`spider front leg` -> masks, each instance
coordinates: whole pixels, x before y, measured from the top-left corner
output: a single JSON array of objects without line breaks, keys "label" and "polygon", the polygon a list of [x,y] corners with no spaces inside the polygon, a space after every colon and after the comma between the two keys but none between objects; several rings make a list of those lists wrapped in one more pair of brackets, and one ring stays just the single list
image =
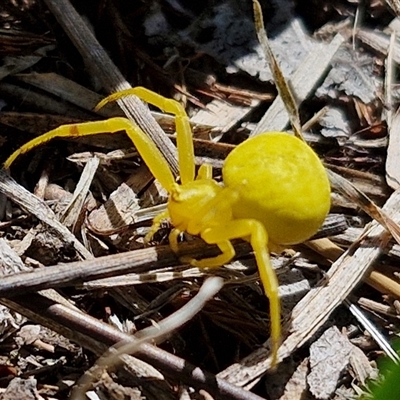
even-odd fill
[{"label": "spider front leg", "polygon": [[140,128],[129,120],[125,118],[115,117],[107,120],[82,123],[61,126],[42,135],[28,142],[15,151],[4,163],[4,168],[8,169],[17,157],[40,145],[48,142],[54,138],[61,137],[79,137],[93,135],[106,132],[113,133],[125,131],[128,136],[131,140],[146,164],[152,173],[160,182],[167,191],[170,191],[175,182],[174,177],[166,161],[156,146]]},{"label": "spider front leg", "polygon": [[166,98],[143,87],[136,87],[117,92],[105,98],[96,106],[95,110],[98,110],[110,102],[116,101],[129,95],[135,95],[144,101],[157,107],[163,111],[174,115],[175,119],[177,138],[178,159],[179,163],[180,176],[182,184],[190,182],[194,180],[195,172],[195,166],[192,133],[188,116],[181,104],[174,100]]},{"label": "spider front leg", "polygon": [[[168,209],[153,218],[153,222],[148,233],[144,236],[144,244],[148,244],[155,234],[160,228],[162,221],[169,218],[169,214]],[[182,232],[177,228],[173,228],[170,233],[168,237],[169,241],[169,244],[171,248],[175,253],[179,253],[179,249],[178,240],[179,236]]]},{"label": "spider front leg", "polygon": [[[224,260],[224,263],[233,258],[234,254],[233,248],[229,241],[233,239],[240,238],[248,240],[253,248],[262,284],[270,303],[271,332],[272,354],[272,365],[276,364],[277,360],[277,355],[281,337],[281,325],[280,302],[278,294],[279,284],[275,273],[270,261],[270,256],[268,250],[268,236],[264,226],[259,221],[251,219],[237,219],[215,227],[208,228],[201,232],[201,237],[206,243],[218,245],[223,253],[215,258],[191,261],[193,265],[201,267],[216,267],[219,260]],[[231,246],[226,246],[228,242]]]},{"label": "spider front leg", "polygon": [[170,217],[169,216],[168,210],[164,210],[166,211],[162,212],[154,217],[153,220],[152,224],[149,231],[145,236],[144,239],[144,244],[148,244],[155,234],[160,228],[162,221]]}]

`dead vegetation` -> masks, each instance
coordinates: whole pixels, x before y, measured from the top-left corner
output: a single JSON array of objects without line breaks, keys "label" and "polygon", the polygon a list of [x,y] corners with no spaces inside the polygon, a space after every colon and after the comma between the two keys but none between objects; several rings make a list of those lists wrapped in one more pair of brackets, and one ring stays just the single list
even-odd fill
[{"label": "dead vegetation", "polygon": [[[124,135],[101,135],[84,139],[55,140],[18,159],[9,176],[0,170],[0,257],[3,277],[0,283],[0,380],[2,399],[49,399],[80,398],[87,389],[89,399],[261,399],[349,399],[361,393],[367,380],[377,376],[376,360],[382,355],[398,358],[389,343],[398,336],[399,304],[399,173],[397,65],[400,61],[400,45],[397,40],[399,7],[395,1],[267,1],[262,3],[271,46],[295,94],[305,138],[330,168],[333,189],[331,214],[319,234],[309,242],[273,256],[281,285],[280,294],[284,309],[285,337],[278,356],[282,361],[275,372],[271,370],[267,341],[269,333],[267,302],[261,291],[249,244],[236,242],[237,259],[225,268],[209,272],[181,264],[166,242],[169,226],[162,226],[150,248],[142,244],[153,217],[163,210],[166,196]],[[95,1],[7,0],[0,10],[0,140],[3,160],[28,139],[63,124],[127,114],[156,142],[173,170],[177,172],[173,118],[150,110],[131,96],[96,113],[92,110],[105,95],[131,86],[144,86],[186,104],[195,137],[196,164],[211,163],[218,176],[225,156],[242,140],[263,131],[289,129],[290,117],[276,92],[269,66],[255,33],[251,1],[233,0],[195,4],[189,1],[155,0],[151,2]],[[179,254],[200,257],[215,255],[218,251],[195,238],[185,237]],[[108,351],[114,362],[93,364],[108,348],[123,340],[136,355],[116,358],[114,350]],[[175,315],[183,326],[172,334]],[[196,316],[182,316],[189,303],[192,314],[202,309]],[[216,295],[219,280],[222,276],[225,285]]]}]

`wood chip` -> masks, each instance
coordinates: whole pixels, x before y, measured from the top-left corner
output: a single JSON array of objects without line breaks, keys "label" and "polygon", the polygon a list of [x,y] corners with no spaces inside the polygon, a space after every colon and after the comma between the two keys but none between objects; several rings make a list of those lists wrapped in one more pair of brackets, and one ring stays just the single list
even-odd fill
[{"label": "wood chip", "polygon": [[[383,55],[387,56],[389,49],[390,40],[390,36],[382,32],[363,28],[358,30],[356,36],[360,40],[365,44],[377,51]],[[400,43],[396,42],[394,46],[393,60],[398,64],[400,64]]]},{"label": "wood chip", "polygon": [[82,173],[79,181],[75,189],[73,196],[60,219],[63,224],[68,227],[74,227],[73,231],[75,231],[75,226],[79,219],[82,215],[82,210],[88,194],[91,185],[95,174],[99,165],[100,160],[96,157],[93,157],[88,160]]},{"label": "wood chip", "polygon": [[311,371],[307,379],[311,393],[318,399],[327,400],[333,394],[338,384],[339,378],[349,364],[350,357],[353,347],[351,343],[345,335],[341,334],[337,327],[333,326],[325,331],[321,337],[310,346],[310,365]]},{"label": "wood chip", "polygon": [[348,116],[343,110],[337,107],[327,107],[326,113],[320,118],[319,123],[321,127],[321,134],[325,137],[332,137],[344,141],[350,136],[351,130],[349,121]]},{"label": "wood chip", "polygon": [[191,122],[195,124],[202,124],[212,126],[219,129],[222,133],[226,132],[230,129],[252,111],[260,102],[254,99],[251,106],[238,106],[222,100],[216,99],[208,103],[206,109],[201,109],[191,118]]},{"label": "wood chip", "polygon": [[379,371],[375,368],[373,368],[368,358],[365,354],[359,347],[353,346],[350,356],[349,361],[353,371],[356,379],[364,386],[368,378],[369,379],[376,379]]},{"label": "wood chip", "polygon": [[26,379],[18,378],[14,378],[9,384],[5,392],[1,396],[2,400],[13,400],[18,399],[31,400],[35,400],[42,399],[37,389],[37,383],[36,379],[30,378]]},{"label": "wood chip", "polygon": [[134,214],[140,209],[137,197],[133,189],[123,182],[110,196],[110,198],[99,208],[91,212],[88,217],[89,229],[99,234],[104,234],[108,235],[119,231],[126,228],[130,225],[134,223]]},{"label": "wood chip", "polygon": [[395,190],[397,190],[400,186],[400,167],[399,169],[400,161],[400,112],[399,114],[400,109],[398,109],[395,115],[391,120],[389,131],[389,141],[387,150],[387,154],[385,170],[386,170],[386,180],[389,186]]},{"label": "wood chip", "polygon": [[332,68],[322,84],[318,89],[316,93],[316,97],[330,97],[334,99],[339,98],[344,92],[347,96],[354,97],[358,97],[362,102],[366,104],[370,103],[376,99],[378,95],[382,91],[383,81],[375,71],[375,59],[372,55],[359,53],[354,52],[350,46],[342,46],[335,55],[334,60],[332,60]]},{"label": "wood chip", "polygon": [[308,357],[300,363],[290,379],[289,380],[286,385],[284,395],[278,400],[304,400],[308,390],[307,375],[309,370],[308,363]]},{"label": "wood chip", "polygon": [[[328,67],[334,55],[344,41],[344,39],[339,33],[329,44],[323,43],[316,43],[306,58],[299,66],[293,74],[289,76],[291,87],[293,88],[297,101],[301,102],[309,96]],[[268,131],[284,131],[289,123],[289,118],[284,104],[279,96],[269,108],[252,133],[254,135]],[[309,71],[313,71],[312,75]]]}]

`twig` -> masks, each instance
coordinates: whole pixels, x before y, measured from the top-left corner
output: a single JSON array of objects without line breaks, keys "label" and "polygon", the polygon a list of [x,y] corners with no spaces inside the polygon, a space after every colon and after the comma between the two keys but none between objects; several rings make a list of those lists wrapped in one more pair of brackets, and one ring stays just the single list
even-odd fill
[{"label": "twig", "polygon": [[[101,257],[94,259],[52,266],[26,273],[21,273],[3,277],[0,281],[0,296],[3,297],[15,296],[19,294],[24,294],[28,291],[34,291],[52,288],[69,286],[83,283],[90,280],[126,274],[132,272],[142,272],[157,269],[168,266],[180,265],[176,255],[169,246],[159,246],[145,249],[136,250],[114,255]],[[216,255],[220,252],[216,246],[181,243],[179,256],[200,257],[211,257]],[[234,247],[238,255],[249,253],[249,245],[243,242]]]},{"label": "twig", "polygon": [[169,335],[194,317],[197,313],[201,311],[207,301],[214,297],[223,286],[223,279],[216,277],[206,279],[196,296],[178,310],[155,325],[157,326],[151,326],[140,331],[127,343],[118,343],[115,347],[111,348],[101,357],[97,361],[91,370],[86,372],[77,383],[71,395],[71,400],[76,400],[83,399],[86,393],[90,388],[96,376],[100,376],[103,370],[110,368],[114,368],[118,365],[124,362],[123,355],[129,354],[131,355],[139,351],[141,345],[145,343],[157,343]]},{"label": "twig", "polygon": [[[84,59],[86,65],[99,80],[105,89],[110,94],[122,90],[127,89],[131,87],[122,75],[81,17],[72,6],[68,0],[45,0],[47,5]],[[174,174],[178,175],[179,171],[177,161],[176,149],[152,116],[148,108],[135,96],[129,96],[117,101],[117,102],[128,118],[133,120],[156,144],[168,162]]]},{"label": "twig", "polygon": [[[22,295],[14,299],[1,299],[1,302],[10,308],[26,316],[31,320],[58,332],[93,351],[99,355],[103,353],[105,349],[104,345],[111,346],[121,341],[130,341],[132,337],[94,318],[66,306],[57,303],[38,294]],[[149,344],[145,343],[140,346],[137,357],[159,369],[166,374],[191,386],[206,390],[218,399],[235,400],[262,400],[262,398],[253,393],[228,383],[172,354]]]},{"label": "twig", "polygon": [[28,213],[36,216],[40,220],[51,228],[58,236],[62,240],[66,243],[70,244],[72,243],[75,249],[80,256],[85,259],[93,259],[92,255],[76,238],[66,227],[59,222],[51,209],[40,199],[15,182],[3,169],[0,169],[0,192],[6,196],[12,201],[18,205]]}]

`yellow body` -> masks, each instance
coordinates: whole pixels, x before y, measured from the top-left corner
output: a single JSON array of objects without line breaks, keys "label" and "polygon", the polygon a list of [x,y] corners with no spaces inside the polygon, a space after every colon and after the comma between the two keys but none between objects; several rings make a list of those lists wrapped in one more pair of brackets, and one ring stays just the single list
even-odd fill
[{"label": "yellow body", "polygon": [[141,87],[137,87],[111,95],[102,101],[97,108],[127,95],[135,95],[167,112],[175,115],[180,176],[181,184],[177,184],[166,161],[156,146],[137,125],[125,118],[113,118],[103,121],[97,121],[62,126],[28,142],[11,155],[3,165],[7,170],[18,156],[56,137],[84,136],[107,132],[113,133],[125,130],[150,170],[169,193],[168,211],[155,218],[147,240],[156,232],[163,218],[169,217],[174,227],[169,237],[171,247],[177,252],[179,233],[185,231],[193,235],[198,235],[209,244],[216,244],[222,253],[214,258],[185,260],[195,266],[208,268],[219,267],[230,261],[236,255],[230,240],[237,238],[243,238],[251,243],[256,259],[262,284],[270,302],[272,354],[274,364],[277,359],[281,333],[278,281],[270,262],[268,244],[293,244],[306,240],[318,230],[329,210],[330,204],[330,188],[325,170],[320,160],[308,145],[287,133],[277,132],[265,133],[245,141],[228,155],[223,168],[223,185],[212,179],[212,167],[206,164],[200,167],[196,177],[192,136],[188,117],[180,104]]},{"label": "yellow body", "polygon": [[306,143],[295,137],[286,133],[278,132],[270,132],[259,135],[247,140],[238,146],[230,153],[225,161],[223,169],[223,181],[226,186],[235,189],[239,192],[240,200],[233,207],[234,218],[252,218],[261,222],[266,228],[270,241],[280,245],[288,245],[302,242],[312,236],[319,228],[323,222],[329,210],[330,202],[330,187],[326,172],[320,160],[314,152]]}]

